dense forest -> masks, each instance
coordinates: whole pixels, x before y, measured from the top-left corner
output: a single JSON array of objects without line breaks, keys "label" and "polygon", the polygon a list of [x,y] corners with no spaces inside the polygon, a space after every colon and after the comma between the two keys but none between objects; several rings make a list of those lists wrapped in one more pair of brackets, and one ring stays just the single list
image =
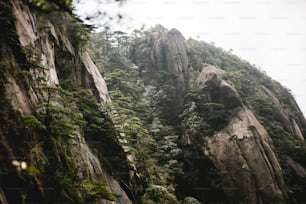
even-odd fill
[{"label": "dense forest", "polygon": [[107,28],[100,32],[85,24],[72,13],[72,1],[62,0],[55,1],[41,0],[0,0],[0,23],[5,32],[0,32],[0,95],[0,203],[159,203],[168,204],[233,203],[303,203],[306,189],[306,146],[304,140],[306,133],[306,121],[291,92],[254,65],[211,43],[185,38],[176,28],[170,29],[157,25],[147,30],[137,29],[129,34]]}]

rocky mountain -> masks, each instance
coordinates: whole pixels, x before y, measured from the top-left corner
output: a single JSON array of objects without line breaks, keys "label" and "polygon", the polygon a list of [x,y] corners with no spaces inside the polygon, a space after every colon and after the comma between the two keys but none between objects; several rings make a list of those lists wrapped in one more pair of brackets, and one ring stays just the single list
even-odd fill
[{"label": "rocky mountain", "polygon": [[108,30],[90,34],[91,29],[72,14],[71,1],[26,1],[0,1],[0,22],[4,32],[0,32],[0,72],[0,203],[178,203],[182,204],[209,203],[305,203],[306,148],[304,137],[306,133],[306,121],[290,91],[254,66],[232,54],[211,44],[190,39],[186,40],[177,29],[167,29],[159,25],[148,30],[137,30],[130,36],[122,32]]},{"label": "rocky mountain", "polygon": [[[103,109],[104,104],[110,103],[110,99],[105,81],[85,50],[81,47],[82,39],[86,35],[86,27],[78,20],[66,11],[54,9],[61,5],[46,1],[41,4],[30,1],[11,0],[0,2],[1,9],[1,26],[4,30],[1,34],[1,49],[0,53],[1,63],[1,125],[0,129],[1,143],[0,147],[1,157],[0,202],[4,204],[9,203],[86,203],[107,198],[99,203],[113,203],[112,199],[119,203],[133,203],[121,186],[125,184],[127,189],[130,181],[129,172],[130,167],[125,152],[116,138],[117,133],[109,116]],[[119,160],[120,164],[115,167],[112,160]],[[125,170],[125,175],[115,176]]]},{"label": "rocky mountain", "polygon": [[[185,39],[181,33],[176,29],[172,29],[168,32],[165,32],[163,27],[161,25],[159,28],[160,30],[155,31],[149,36],[145,40],[151,45],[147,49],[143,49],[142,45],[135,44],[131,46],[130,51],[130,57],[133,63],[141,66],[141,63],[148,63],[149,65],[147,71],[153,75],[156,80],[159,80],[159,85],[157,86],[168,85],[175,88],[172,91],[168,90],[167,95],[171,98],[175,98],[175,100],[169,100],[167,103],[169,107],[175,107],[168,113],[171,115],[178,115],[179,106],[183,105],[183,100],[189,85],[189,79],[188,60]],[[148,60],[146,61],[143,60],[144,56]],[[171,117],[170,115],[165,117]]]},{"label": "rocky mountain", "polygon": [[[168,103],[158,103],[156,110],[161,110],[157,117],[164,119],[162,123],[172,125],[179,137],[178,143],[182,153],[181,157],[183,174],[176,176],[176,195],[180,198],[187,196],[192,196],[204,203],[216,202],[227,203],[289,203],[302,202],[300,195],[303,191],[305,178],[300,176],[304,170],[296,171],[294,163],[290,164],[292,157],[295,164],[304,164],[305,148],[304,140],[305,130],[305,119],[289,90],[284,87],[253,66],[232,54],[205,42],[199,42],[192,39],[186,41],[182,37],[180,43],[176,43],[175,48],[169,49],[167,44],[177,40],[178,31],[174,29],[168,30],[160,26],[158,26],[146,32],[141,40],[136,38],[131,45],[130,59],[140,67],[141,72],[150,73],[142,76],[147,82],[154,75],[155,81],[146,83],[155,86],[161,91],[165,93]],[[172,83],[173,90],[180,91],[183,98],[179,99],[172,95],[164,85],[168,83],[172,76],[178,76],[176,64],[184,64],[185,60],[172,55],[173,60],[182,60],[174,64],[165,57],[165,52],[174,52],[171,50],[182,50],[177,52],[187,54],[187,67],[183,72],[186,78],[182,77],[188,86],[187,92]],[[160,77],[148,72],[156,72],[160,70],[168,70],[163,74],[171,77],[158,79]],[[177,114],[176,121],[172,114]],[[176,112],[170,109],[175,106]],[[178,105],[182,100],[184,105]],[[296,184],[294,179],[299,180]],[[168,109],[162,108],[166,105]],[[164,113],[170,111],[169,115]],[[143,59],[146,59],[145,66]]]}]

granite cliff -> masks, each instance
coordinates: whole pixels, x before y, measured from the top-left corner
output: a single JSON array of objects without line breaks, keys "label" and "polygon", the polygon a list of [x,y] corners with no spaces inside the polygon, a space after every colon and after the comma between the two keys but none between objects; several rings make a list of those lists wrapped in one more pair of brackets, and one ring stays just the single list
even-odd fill
[{"label": "granite cliff", "polygon": [[[129,166],[126,154],[116,138],[116,131],[108,113],[102,111],[103,106],[111,101],[109,96],[105,81],[86,51],[81,44],[82,34],[77,33],[76,29],[87,29],[82,23],[68,12],[43,6],[29,1],[10,0],[12,1],[1,1],[1,27],[5,29],[1,34],[1,49],[0,53],[1,65],[1,120],[0,133],[1,141],[0,145],[1,159],[0,202],[4,204],[9,203],[56,203],[60,202],[79,203],[85,202],[114,203],[132,203],[131,199],[121,187],[124,183],[126,192],[129,184]],[[106,126],[104,130],[94,127],[87,129],[88,125],[95,125],[93,118],[85,112],[86,104],[88,108],[95,108],[97,114]],[[80,99],[75,95],[77,90],[89,100],[81,104]],[[121,160],[120,167],[114,167],[112,160],[117,158]],[[126,170],[126,174],[119,176],[114,173]],[[105,142],[114,152],[104,149]],[[107,136],[104,131],[113,134],[113,138]],[[72,91],[71,86],[76,90]]]}]

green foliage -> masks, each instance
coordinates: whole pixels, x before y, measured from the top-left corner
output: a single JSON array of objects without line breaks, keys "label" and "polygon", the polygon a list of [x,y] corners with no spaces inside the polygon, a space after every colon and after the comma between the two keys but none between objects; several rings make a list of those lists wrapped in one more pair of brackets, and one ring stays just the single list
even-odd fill
[{"label": "green foliage", "polygon": [[228,124],[228,120],[229,114],[225,109],[224,105],[219,103],[212,103],[211,102],[203,104],[203,107],[199,106],[199,111],[202,112],[202,118],[203,116],[214,131],[217,131],[221,129],[226,125]]},{"label": "green foliage", "polygon": [[[63,49],[62,53],[65,53],[65,51],[72,52],[73,55],[87,46],[90,38],[90,34],[93,30],[93,26],[91,25],[86,24],[80,19],[76,16],[72,14],[57,11],[51,13],[47,16],[43,16],[46,20],[50,20],[54,26],[56,32],[60,34],[60,38],[59,39],[61,44],[66,47],[67,50]],[[41,28],[44,28],[44,25],[41,25]],[[57,54],[61,53],[59,49]],[[64,25],[66,26],[61,26]]]},{"label": "green foliage", "polygon": [[155,154],[158,159],[158,163],[166,169],[168,169],[168,173],[163,177],[164,181],[163,182],[164,184],[171,183],[174,181],[176,175],[178,175],[182,173],[182,164],[179,159],[182,153],[182,151],[178,145],[179,141],[179,137],[174,130],[172,126],[163,126],[158,119],[159,118],[154,118],[152,124],[151,130],[152,134],[157,141],[159,141],[156,149],[156,153]]},{"label": "green foliage", "polygon": [[186,95],[185,109],[184,110],[180,117],[182,119],[182,123],[186,129],[188,133],[196,137],[206,136],[210,136],[216,131],[218,131],[225,127],[228,123],[230,113],[225,108],[223,104],[218,103],[210,102],[205,92],[204,92],[194,83],[190,88]]},{"label": "green foliage", "polygon": [[252,80],[252,74],[248,73],[246,70],[240,69],[238,70],[236,70],[228,71],[227,74],[230,79],[230,81],[234,84],[236,89],[241,97],[244,98],[248,98],[252,97],[253,94],[255,94],[255,90],[258,85],[257,83],[256,85],[256,81]]},{"label": "green foliage", "polygon": [[[12,62],[11,60],[15,59],[17,63],[19,63],[20,68],[24,70],[28,70],[28,67],[26,65],[26,59],[25,55],[22,50],[18,35],[16,30],[15,21],[16,21],[13,10],[13,6],[11,1],[7,1],[1,0],[0,3],[0,25],[2,28],[2,32],[0,32],[0,41],[1,47],[0,52],[1,62],[1,71],[3,71],[12,65],[13,64],[7,64],[8,61]],[[9,66],[3,66],[4,64]]]},{"label": "green foliage", "polygon": [[254,110],[259,116],[262,116],[269,120],[276,120],[278,121],[280,119],[278,114],[279,112],[278,108],[271,99],[264,98],[260,96],[255,95],[252,100],[251,103]]},{"label": "green foliage", "polygon": [[79,129],[86,123],[83,119],[81,114],[79,113],[75,104],[75,100],[70,93],[66,91],[59,87],[44,86],[44,88],[47,92],[47,100],[37,106],[37,113],[41,121],[44,121],[46,127],[49,135],[56,137],[63,137],[72,138],[76,137]]},{"label": "green foliage", "polygon": [[42,130],[46,129],[46,126],[34,116],[32,115],[28,115],[30,116],[25,116],[24,119],[25,126],[29,128],[38,129],[42,129]]},{"label": "green foliage", "polygon": [[[119,138],[128,153],[133,155],[135,159],[135,163],[140,176],[146,187],[154,185],[169,189],[173,189],[173,183],[176,175],[181,173],[182,164],[179,160],[181,149],[177,146],[178,136],[173,127],[164,125],[163,124],[164,120],[162,116],[163,110],[169,112],[165,106],[161,107],[161,103],[166,104],[167,97],[166,93],[173,93],[173,87],[166,85],[162,87],[162,82],[166,77],[164,72],[156,73],[159,77],[157,84],[152,73],[146,75],[143,68],[137,66],[130,62],[125,56],[125,52],[121,51],[127,46],[120,44],[120,52],[117,51],[118,46],[111,41],[111,31],[107,30],[105,33],[101,33],[94,36],[92,44],[94,60],[98,62],[98,65],[103,72],[104,77],[108,86],[110,95],[112,99],[112,103],[111,107],[113,120],[116,126],[121,133]],[[153,202],[152,198],[146,198],[145,203]],[[175,198],[173,190],[169,195]],[[157,88],[158,83],[161,86]],[[97,45],[101,45],[100,49]],[[159,121],[162,117],[163,121]]]},{"label": "green foliage", "polygon": [[30,175],[37,175],[41,173],[39,170],[40,169],[38,169],[34,166],[28,166],[26,170]]},{"label": "green foliage", "polygon": [[178,202],[174,194],[168,191],[170,190],[162,186],[156,185],[152,185],[147,188],[142,200],[143,203],[158,203],[171,204],[178,203]]},{"label": "green foliage", "polygon": [[70,13],[72,10],[72,0],[52,0],[54,1],[48,0],[26,0],[30,5],[36,8],[45,12],[49,12],[57,10],[66,11]]},{"label": "green foliage", "polygon": [[248,128],[248,130],[252,131],[256,129],[254,125],[249,125]]},{"label": "green foliage", "polygon": [[[106,152],[111,150],[113,158],[124,158],[119,152],[116,146],[116,135],[112,129],[113,124],[108,121],[105,112],[95,98],[91,90],[84,89],[68,81],[63,81],[60,86],[56,87],[45,86],[44,89],[47,93],[46,101],[38,105],[37,114],[46,127],[47,142],[44,145],[56,152],[57,157],[60,162],[53,161],[44,167],[45,171],[51,175],[49,182],[54,183],[60,190],[61,196],[72,202],[73,201],[80,203],[95,202],[104,199],[114,200],[118,197],[110,191],[106,184],[94,182],[95,181],[85,180],[79,172],[84,170],[70,157],[72,148],[70,140],[79,141],[79,135],[85,134],[87,141],[101,141],[102,146],[94,146],[102,153],[104,157],[108,157],[110,153]],[[33,152],[41,151],[39,146],[34,148]],[[111,161],[113,167],[117,168],[116,164]],[[121,167],[123,164],[123,159],[119,161]],[[105,165],[105,168],[110,168],[110,165]],[[52,155],[52,152],[47,153]]]},{"label": "green foliage", "polygon": [[85,25],[84,23],[74,19],[71,19],[70,22],[67,22],[69,26],[67,28],[67,33],[71,43],[76,50],[80,49],[86,45],[89,39],[89,35],[92,30],[92,26],[89,25]]},{"label": "green foliage", "polygon": [[29,174],[39,174],[44,173],[45,169],[46,168],[48,163],[48,159],[44,153],[44,142],[39,142],[36,144],[32,144],[32,146],[30,150],[30,160],[31,162],[27,170],[28,170]]},{"label": "green foliage", "polygon": [[95,33],[91,35],[91,39],[89,44],[92,49],[91,50],[92,53],[94,58],[97,60],[95,61],[98,66],[102,63],[105,58],[108,57],[108,53],[113,49],[111,46],[110,33],[108,29],[105,30],[98,33]]},{"label": "green foliage", "polygon": [[[221,48],[217,47],[213,44],[209,44],[205,42],[201,41],[197,41],[192,39],[188,39],[187,43],[188,49],[188,53],[189,61],[192,67],[191,72],[191,76],[196,77],[198,73],[202,70],[203,64],[210,64],[220,68],[226,71],[228,78],[234,85],[241,97],[247,101],[253,97],[253,96],[258,90],[262,85],[266,87],[274,93],[281,99],[287,98],[291,95],[286,88],[285,88],[277,82],[271,79],[265,72],[260,70],[260,68],[253,65],[246,61],[241,59],[235,55],[230,52],[226,51]],[[282,100],[283,103],[289,104],[288,101]]]},{"label": "green foliage", "polygon": [[121,31],[111,31],[108,27],[102,31],[91,36],[92,38],[90,45],[92,49],[92,53],[98,66],[105,65],[108,67],[106,69],[120,68],[127,67],[128,61],[124,57],[129,56],[130,40],[132,38],[125,33]]},{"label": "green foliage", "polygon": [[24,52],[26,56],[29,67],[35,70],[41,71],[45,69],[41,64],[41,59],[42,61],[41,55],[37,49],[31,44],[27,45],[28,46],[23,47]]},{"label": "green foliage", "polygon": [[119,198],[119,196],[111,192],[109,188],[106,184],[100,183],[94,181],[88,180],[84,181],[80,184],[81,189],[85,192],[83,192],[85,195],[84,203],[93,202],[94,202],[98,201],[102,199],[106,199],[111,201],[115,201],[118,196]]},{"label": "green foliage", "polygon": [[114,114],[113,119],[115,123],[119,128],[118,132],[121,132],[121,137],[119,138],[123,141],[127,141],[127,144],[123,143],[124,146],[128,146],[129,154],[131,154],[135,157],[136,161],[136,165],[140,173],[140,175],[146,183],[152,183],[156,174],[154,167],[158,165],[156,159],[149,156],[154,153],[154,149],[156,142],[149,133],[144,127],[143,121],[137,117],[135,112],[128,109],[122,108],[117,103],[114,99],[112,109],[115,110],[116,114]]},{"label": "green foliage", "polygon": [[104,158],[100,158],[104,160],[107,158],[108,162],[107,161],[104,168],[110,169],[114,172],[120,172],[127,171],[127,165],[126,156],[122,148],[118,142],[118,131],[114,128],[114,124],[110,116],[108,107],[103,107],[107,105],[99,104],[96,99],[91,90],[85,89],[80,88],[79,86],[68,81],[65,81],[60,84],[65,90],[69,91],[74,99],[77,99],[75,103],[78,110],[86,122],[82,128],[87,141],[93,144],[91,148],[99,151]]},{"label": "green foliage", "polygon": [[55,186],[60,194],[61,197],[66,199],[70,201],[71,202],[75,201],[78,203],[82,203],[83,198],[82,197],[80,189],[76,190],[79,186],[81,182],[81,178],[77,175],[77,169],[73,163],[67,158],[66,158],[63,163],[64,164],[57,164],[50,168],[54,169],[53,170],[50,174],[51,177],[47,180],[50,182],[54,183]]},{"label": "green foliage", "polygon": [[298,176],[296,174],[288,165],[286,161],[288,158],[288,156],[296,162],[301,165],[305,168],[306,166],[306,143],[303,141],[302,143],[297,137],[297,136],[287,131],[284,127],[281,122],[274,120],[268,119],[272,117],[270,116],[263,117],[259,117],[260,121],[266,129],[269,135],[272,139],[275,147],[278,158],[282,167],[284,178],[287,186],[289,190],[289,194],[293,202],[304,202],[304,195],[306,187],[305,179]]}]

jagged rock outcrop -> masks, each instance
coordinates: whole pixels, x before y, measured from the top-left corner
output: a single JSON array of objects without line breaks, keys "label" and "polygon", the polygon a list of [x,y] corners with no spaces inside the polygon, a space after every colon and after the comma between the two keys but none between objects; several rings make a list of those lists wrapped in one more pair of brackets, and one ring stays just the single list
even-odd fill
[{"label": "jagged rock outcrop", "polygon": [[[44,75],[46,77],[48,84],[59,84],[59,77],[66,77],[82,85],[87,88],[93,88],[102,102],[107,102],[109,99],[105,82],[99,71],[97,69],[86,52],[81,51],[77,49],[71,44],[71,40],[66,36],[70,35],[67,27],[54,23],[56,17],[61,21],[68,22],[69,16],[65,16],[64,14],[50,15],[48,19],[46,16],[37,16],[32,14],[28,7],[16,0],[12,2],[14,16],[16,16],[16,30],[20,41],[20,45],[24,47],[32,45],[40,51],[42,61],[41,62],[42,66],[46,68]],[[65,71],[70,73],[70,75],[64,75]],[[61,59],[62,63],[57,62],[57,60]]]},{"label": "jagged rock outcrop", "polygon": [[297,176],[301,178],[306,178],[306,169],[301,165],[293,160],[292,158],[288,157],[287,158],[286,162],[288,166],[292,169]]},{"label": "jagged rock outcrop", "polygon": [[224,104],[225,107],[229,109],[233,109],[239,106],[242,106],[242,101],[239,95],[233,86],[231,82],[227,80],[226,76],[226,72],[211,65],[206,65],[203,69],[203,70],[200,74],[197,80],[199,85],[201,89],[202,89],[209,92],[208,96],[210,101]]},{"label": "jagged rock outcrop", "polygon": [[[67,198],[71,202],[75,201],[62,189],[56,189],[56,183],[52,186],[45,186],[45,181],[40,179],[48,177],[48,173],[41,170],[40,174],[35,174],[30,178],[28,174],[20,172],[12,165],[12,161],[23,159],[29,161],[28,152],[32,156],[33,146],[37,148],[46,144],[35,144],[38,138],[30,137],[36,134],[29,129],[23,134],[28,136],[19,140],[24,144],[18,144],[19,139],[14,137],[15,131],[13,127],[23,123],[19,117],[28,117],[35,112],[36,106],[47,98],[48,94],[38,87],[39,80],[43,80],[47,86],[56,88],[62,80],[69,80],[86,88],[92,89],[97,99],[102,103],[106,103],[110,101],[105,81],[85,50],[77,49],[71,42],[67,28],[55,20],[68,20],[73,18],[63,13],[44,13],[40,11],[35,11],[23,2],[18,0],[1,1],[1,6],[8,10],[1,10],[1,22],[8,21],[10,27],[6,28],[7,33],[1,34],[1,50],[0,54],[1,64],[1,107],[0,146],[1,160],[0,169],[1,173],[0,198],[0,203],[12,203],[35,202],[44,203],[61,202],[59,195]],[[112,201],[104,200],[100,203],[133,203],[117,181],[113,176],[114,172],[110,173],[101,161],[102,158],[92,151],[80,129],[77,129],[75,133],[77,137],[61,146],[59,141],[53,141],[60,146],[54,147],[56,151],[39,149],[39,160],[44,163],[56,161],[63,163],[68,161],[62,161],[63,155],[69,158],[70,162],[79,166],[78,172],[73,172],[84,179],[88,179],[105,184],[119,197]],[[25,68],[25,64],[30,64],[32,60],[37,60],[35,67]],[[120,145],[114,142],[116,150],[124,152]],[[28,85],[23,73],[31,75]],[[27,57],[25,51],[30,51],[31,55]],[[64,176],[61,182],[66,182]],[[19,53],[22,57],[15,55]],[[12,124],[8,124],[10,120]]]},{"label": "jagged rock outcrop", "polygon": [[285,202],[286,196],[286,191],[281,169],[274,152],[273,144],[267,133],[257,120],[251,111],[244,108],[239,108],[238,112],[231,120],[228,126],[208,139],[204,145],[205,154],[212,159],[217,169],[222,173],[221,178],[224,191],[230,203],[242,202],[255,203]]},{"label": "jagged rock outcrop", "polygon": [[166,72],[169,77],[167,77],[169,81],[162,83],[169,84],[175,87],[175,92],[174,97],[179,100],[181,100],[186,92],[189,82],[189,72],[187,52],[184,38],[182,34],[176,29],[172,29],[168,31],[162,27],[162,31],[153,31],[150,35],[146,37],[145,42],[139,41],[136,40],[132,46],[131,45],[130,56],[131,60],[136,64],[141,67],[145,65],[149,65],[149,72],[155,73],[154,77],[158,78],[158,75],[155,74],[159,72],[166,77]]},{"label": "jagged rock outcrop", "polygon": [[[201,144],[187,144],[190,145],[196,145],[203,154],[203,159],[207,157],[211,160],[218,173],[221,185],[225,196],[226,202],[233,203],[279,203],[286,202],[287,197],[286,188],[282,174],[282,170],[275,154],[275,150],[271,139],[264,128],[258,121],[252,112],[243,102],[231,82],[227,80],[225,71],[210,65],[205,65],[197,80],[200,88],[208,97],[208,102],[219,103],[223,104],[227,109],[231,111],[231,115],[228,124],[219,131],[214,132],[211,136],[202,137]],[[193,141],[192,137],[188,139],[183,138],[184,141]],[[191,136],[186,133],[185,137]]]},{"label": "jagged rock outcrop", "polygon": [[[158,99],[161,106],[157,109],[164,113],[162,117],[166,119],[167,123],[171,124],[178,123],[177,116],[181,112],[184,101],[184,97],[187,92],[189,84],[189,66],[185,39],[181,33],[176,29],[167,30],[167,29],[159,25],[155,26],[157,27],[152,28],[151,32],[147,33],[143,36],[135,39],[130,47],[129,57],[131,61],[137,65],[141,77],[146,78],[146,83],[152,85],[163,95],[162,99]],[[161,105],[161,104],[165,104],[167,106]]]},{"label": "jagged rock outcrop", "polygon": [[300,128],[305,129],[306,126],[305,121],[301,112],[296,103],[290,100],[291,106],[294,107],[294,111],[298,114],[299,120],[298,120],[300,124],[298,125],[295,119],[291,117],[289,112],[290,112],[286,107],[282,107],[281,103],[277,98],[273,92],[266,87],[262,85],[260,88],[260,95],[264,98],[266,98],[272,100],[274,104],[277,108],[280,111],[278,112],[279,118],[278,116],[279,121],[288,132],[290,132],[295,135],[302,141],[304,140],[303,134]]},{"label": "jagged rock outcrop", "polygon": [[181,33],[176,29],[172,29],[166,33],[153,33],[153,45],[151,53],[151,60],[155,70],[167,70],[172,74],[171,77],[173,81],[175,87],[177,91],[176,93],[178,98],[182,97],[188,87],[189,79],[188,60],[186,50],[185,40]]}]

